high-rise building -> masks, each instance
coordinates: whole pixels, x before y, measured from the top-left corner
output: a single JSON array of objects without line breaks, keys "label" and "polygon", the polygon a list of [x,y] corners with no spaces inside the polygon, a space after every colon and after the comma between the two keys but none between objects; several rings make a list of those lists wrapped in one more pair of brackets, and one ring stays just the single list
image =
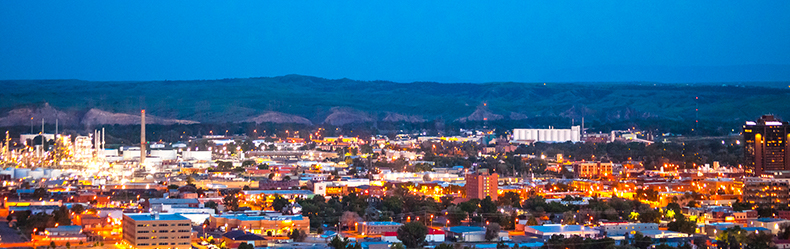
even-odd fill
[{"label": "high-rise building", "polygon": [[767,172],[770,173],[776,171],[790,171],[790,143],[786,142],[790,139],[790,126],[787,122],[783,122],[772,115],[764,115],[756,121],[747,121],[743,128],[743,135],[746,167],[752,170],[753,175],[761,176]]},{"label": "high-rise building", "polygon": [[187,218],[179,214],[142,213],[144,214],[124,214],[122,220],[123,240],[126,245],[132,248],[151,249],[191,249],[191,221]]},{"label": "high-rise building", "polygon": [[478,172],[469,174],[466,175],[466,194],[467,198],[471,199],[475,198],[479,199],[483,199],[489,195],[493,200],[497,200],[498,192],[498,173],[489,174],[488,169],[479,169]]}]

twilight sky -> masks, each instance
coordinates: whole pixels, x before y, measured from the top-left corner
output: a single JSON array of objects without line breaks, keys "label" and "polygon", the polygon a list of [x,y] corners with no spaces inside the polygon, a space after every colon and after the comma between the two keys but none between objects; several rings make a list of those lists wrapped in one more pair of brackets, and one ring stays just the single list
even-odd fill
[{"label": "twilight sky", "polygon": [[790,75],[790,1],[472,1],[90,1],[22,1],[0,0],[0,79],[163,80],[176,80],[274,76],[293,74],[365,80],[464,82],[517,81],[524,82],[589,81],[648,81],[671,82],[730,81],[788,81]]}]

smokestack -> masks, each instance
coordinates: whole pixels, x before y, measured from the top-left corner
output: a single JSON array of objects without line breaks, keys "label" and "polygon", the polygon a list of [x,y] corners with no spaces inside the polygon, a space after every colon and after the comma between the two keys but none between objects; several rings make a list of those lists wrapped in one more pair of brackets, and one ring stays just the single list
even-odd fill
[{"label": "smokestack", "polygon": [[145,109],[141,110],[141,144],[140,149],[141,153],[140,160],[140,165],[143,165],[145,161],[146,155],[146,149],[145,128]]},{"label": "smokestack", "polygon": [[101,147],[102,150],[106,149],[105,148],[105,129],[103,126],[102,130]]}]

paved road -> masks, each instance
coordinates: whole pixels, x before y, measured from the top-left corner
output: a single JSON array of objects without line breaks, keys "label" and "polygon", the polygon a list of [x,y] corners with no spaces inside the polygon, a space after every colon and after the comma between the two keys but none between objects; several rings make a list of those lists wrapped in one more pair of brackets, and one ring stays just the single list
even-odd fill
[{"label": "paved road", "polygon": [[17,230],[13,229],[9,227],[7,222],[0,222],[0,240],[3,244],[10,243],[18,243],[25,242],[27,241],[23,239],[17,234]]}]

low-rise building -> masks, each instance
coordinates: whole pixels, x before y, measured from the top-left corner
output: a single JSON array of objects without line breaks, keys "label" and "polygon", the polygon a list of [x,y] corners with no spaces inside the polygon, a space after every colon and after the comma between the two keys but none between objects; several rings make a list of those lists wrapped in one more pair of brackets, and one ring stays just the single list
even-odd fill
[{"label": "low-rise building", "polygon": [[71,245],[77,245],[82,242],[83,243],[87,243],[87,236],[83,232],[82,227],[78,226],[61,226],[53,228],[46,228],[45,231],[39,234],[34,234],[31,236],[34,241],[50,241],[54,243],[59,246],[68,243]]},{"label": "low-rise building", "polygon": [[567,238],[576,235],[585,238],[595,238],[600,237],[601,231],[597,230],[597,229],[580,225],[564,225],[550,224],[552,225],[533,226],[529,226],[525,227],[525,234],[537,237],[543,239],[543,241],[546,241],[554,235],[561,235]]},{"label": "low-rise building", "polygon": [[[458,242],[479,242],[486,241],[485,237],[486,227],[468,226],[456,226],[454,227],[450,227],[445,229],[446,237],[452,238]],[[507,231],[501,231],[498,235],[498,240],[509,240],[509,235]]]},{"label": "low-rise building", "polygon": [[237,248],[241,243],[245,243],[250,244],[256,247],[264,247],[269,245],[266,239],[259,235],[252,233],[240,230],[233,230],[222,235],[222,238],[228,248]]},{"label": "low-rise building", "polygon": [[357,226],[358,233],[362,235],[379,235],[383,234],[387,232],[396,232],[402,225],[401,223],[393,222],[360,222]]},{"label": "low-rise building", "polygon": [[764,228],[769,229],[772,234],[776,234],[779,232],[782,225],[790,223],[790,220],[781,219],[777,218],[760,218],[748,221],[748,227],[760,227]]},{"label": "low-rise building", "polygon": [[429,242],[444,242],[445,240],[445,232],[441,230],[430,228],[429,229],[428,233],[426,236],[426,241]]},{"label": "low-rise building", "polygon": [[213,229],[224,229],[224,231],[229,231],[235,229],[252,232],[256,234],[275,235],[286,235],[295,229],[302,231],[309,231],[310,227],[310,221],[308,217],[300,215],[286,215],[264,216],[249,216],[245,214],[223,214],[221,215],[211,216],[209,226]]},{"label": "low-rise building", "polygon": [[185,217],[177,214],[140,213],[142,214],[124,214],[122,219],[123,243],[132,248],[153,249],[160,249],[164,248],[177,249],[190,249],[191,236],[192,232],[190,220]]},{"label": "low-rise building", "polygon": [[657,223],[642,223],[620,222],[609,222],[600,224],[599,228],[608,236],[622,236],[628,233],[636,231],[653,230],[657,230],[659,226]]},{"label": "low-rise building", "polygon": [[586,178],[591,179],[604,178],[613,177],[613,163],[591,162],[578,162],[573,164],[574,172],[578,178]]}]

